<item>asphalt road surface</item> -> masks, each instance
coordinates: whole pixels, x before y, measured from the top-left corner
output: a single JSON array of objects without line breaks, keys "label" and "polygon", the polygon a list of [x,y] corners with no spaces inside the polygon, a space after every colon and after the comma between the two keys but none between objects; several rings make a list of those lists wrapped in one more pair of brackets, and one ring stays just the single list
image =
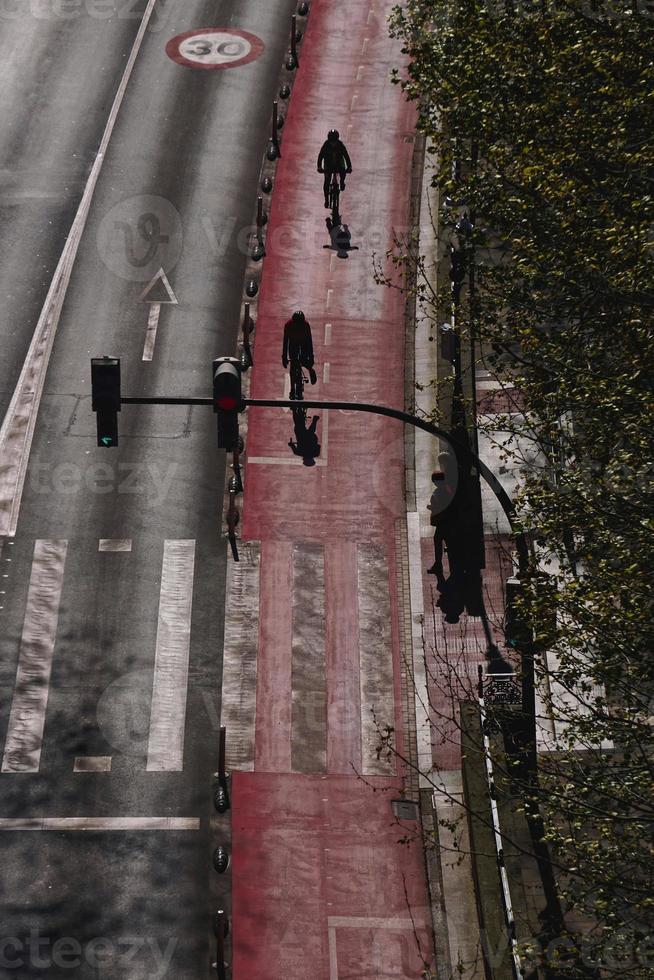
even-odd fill
[{"label": "asphalt road surface", "polygon": [[[191,979],[211,975],[211,780],[217,761],[226,549],[221,527],[225,455],[216,449],[215,419],[210,409],[124,406],[119,417],[120,446],[98,450],[90,401],[90,357],[109,353],[121,356],[123,394],[209,395],[212,357],[234,353],[242,293],[246,241],[279,73],[287,45],[291,0],[158,1],[127,87],[96,188],[56,334],[31,450],[16,537],[2,542],[0,608],[0,846],[1,878],[0,977],[99,980]],[[1,412],[7,408],[51,280],[79,203],[146,3],[2,0],[0,4],[0,182]],[[169,57],[165,44],[178,34],[209,27],[244,29],[265,43],[250,62],[223,71],[188,68]],[[162,267],[177,301],[156,309],[140,295]],[[148,298],[170,298],[160,280]]]}]

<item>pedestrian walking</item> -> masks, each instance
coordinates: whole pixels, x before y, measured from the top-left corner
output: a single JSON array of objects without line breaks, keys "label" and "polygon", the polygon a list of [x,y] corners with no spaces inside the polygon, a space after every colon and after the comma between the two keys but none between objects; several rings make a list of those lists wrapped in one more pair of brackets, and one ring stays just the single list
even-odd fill
[{"label": "pedestrian walking", "polygon": [[444,581],[442,560],[444,543],[448,548],[448,558],[451,565],[451,543],[456,532],[456,515],[454,502],[457,486],[458,467],[455,460],[448,452],[441,452],[438,457],[439,468],[433,471],[431,478],[434,488],[427,508],[431,511],[430,523],[434,528],[434,543],[435,559],[433,565],[427,570],[429,574],[436,574],[439,591]]}]

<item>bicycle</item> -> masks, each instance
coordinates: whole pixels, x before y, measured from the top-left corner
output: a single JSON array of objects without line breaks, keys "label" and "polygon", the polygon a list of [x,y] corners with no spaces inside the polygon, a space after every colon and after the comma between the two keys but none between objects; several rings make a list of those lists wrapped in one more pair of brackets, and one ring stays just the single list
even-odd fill
[{"label": "bicycle", "polygon": [[329,187],[329,197],[328,195],[329,206],[332,212],[332,219],[333,226],[338,226],[340,223],[339,206],[340,200],[340,175],[338,171],[332,172]]},{"label": "bicycle", "polygon": [[304,397],[303,392],[304,386],[309,380],[303,371],[303,365],[299,359],[292,359],[289,366],[290,380],[290,391],[289,396],[290,400],[303,400]]}]

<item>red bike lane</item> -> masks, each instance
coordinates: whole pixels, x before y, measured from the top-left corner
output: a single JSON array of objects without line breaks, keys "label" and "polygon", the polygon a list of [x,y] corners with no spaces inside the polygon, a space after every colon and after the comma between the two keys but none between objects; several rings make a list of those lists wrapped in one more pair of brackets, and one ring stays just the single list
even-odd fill
[{"label": "red bike lane", "polygon": [[[253,980],[419,978],[433,961],[430,918],[423,854],[415,836],[416,821],[396,821],[390,804],[402,791],[402,774],[393,760],[376,759],[370,704],[396,732],[400,749],[405,723],[400,673],[397,534],[404,515],[404,433],[399,422],[366,414],[315,411],[320,452],[308,467],[288,443],[296,439],[292,412],[279,409],[249,409],[242,528],[242,540],[260,542],[259,623],[252,772],[233,772],[233,976]],[[266,254],[259,300],[250,397],[282,398],[289,388],[281,362],[283,324],[295,309],[303,309],[312,326],[318,382],[305,396],[404,406],[404,298],[399,291],[378,286],[373,279],[373,252],[383,261],[395,233],[408,229],[414,112],[388,80],[390,68],[401,63],[400,46],[388,38],[386,20],[393,3],[314,0],[300,52],[300,67],[285,124],[266,236]],[[349,150],[354,170],[341,197],[341,213],[357,246],[345,260],[330,250],[316,157],[329,128],[337,128]]]}]

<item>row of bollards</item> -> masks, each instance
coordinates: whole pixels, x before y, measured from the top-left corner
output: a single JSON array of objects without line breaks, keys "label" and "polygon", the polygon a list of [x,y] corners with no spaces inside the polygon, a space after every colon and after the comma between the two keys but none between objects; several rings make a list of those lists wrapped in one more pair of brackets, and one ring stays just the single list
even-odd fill
[{"label": "row of bollards", "polygon": [[[216,811],[222,815],[230,809],[230,800],[226,767],[226,727],[221,725],[219,739],[217,784],[214,790],[213,799]],[[216,958],[214,964],[218,980],[227,980],[227,968],[225,942],[229,932],[229,917],[226,911],[220,907],[215,913],[213,919],[213,929],[216,940]],[[229,848],[221,842],[215,849],[213,853],[213,862],[214,870],[219,874],[223,874],[227,871],[230,861]]]},{"label": "row of bollards", "polygon": [[[273,188],[273,171],[277,160],[281,158],[280,135],[286,118],[279,108],[291,95],[291,77],[280,84],[277,98],[273,102],[270,136],[260,182],[260,193],[257,198],[256,234],[251,237],[250,259],[256,264],[266,256],[264,229],[269,218],[264,205],[264,196],[271,195]],[[233,452],[232,473],[228,482],[228,499],[227,520],[228,538],[234,559],[238,561],[236,530],[240,517],[236,501],[237,495],[243,492],[241,459],[245,446],[241,437]],[[251,266],[246,277],[244,310],[241,326],[240,361],[242,372],[253,366],[252,337],[255,327],[255,321],[251,313],[251,304],[259,292],[259,277]],[[230,811],[230,785],[226,767],[226,727],[220,726],[217,776],[213,792],[213,802],[216,813],[222,816]],[[212,965],[219,980],[227,980],[230,965],[227,961],[226,943],[230,932],[229,912],[220,907],[213,915],[213,928],[216,944],[216,958]],[[298,17],[307,17],[310,4],[303,0],[291,18],[290,48],[284,62],[287,72],[295,72],[299,67],[298,45],[303,37],[298,27]],[[230,865],[230,850],[223,840],[215,846],[212,856],[213,868],[218,875],[225,875]]]}]

